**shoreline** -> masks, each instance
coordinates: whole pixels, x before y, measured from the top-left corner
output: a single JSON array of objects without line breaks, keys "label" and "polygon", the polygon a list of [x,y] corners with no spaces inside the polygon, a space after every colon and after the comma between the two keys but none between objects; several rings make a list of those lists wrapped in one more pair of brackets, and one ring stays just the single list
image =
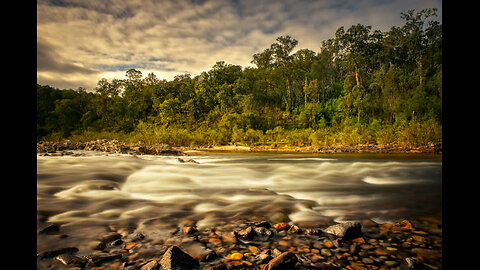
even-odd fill
[{"label": "shoreline", "polygon": [[[164,239],[158,239],[158,236],[144,232],[133,226],[110,225],[102,237],[90,239],[88,247],[60,246],[53,249],[37,249],[37,263],[45,268],[54,269],[65,267],[78,267],[70,269],[145,269],[216,270],[242,269],[263,270],[286,269],[347,269],[352,270],[363,269],[368,270],[407,269],[442,269],[442,223],[439,219],[428,217],[418,219],[400,219],[392,223],[377,224],[369,219],[317,226],[304,226],[290,222],[272,222],[265,219],[239,221],[228,224],[219,224],[212,228],[197,228],[196,222],[186,223],[170,228]],[[61,226],[56,224],[47,224],[37,233],[47,239],[55,239],[64,232]]]},{"label": "shoreline", "polygon": [[37,153],[50,154],[59,152],[68,153],[69,150],[85,150],[100,151],[114,153],[133,154],[140,155],[144,154],[159,155],[186,155],[193,152],[216,152],[247,153],[252,152],[259,153],[263,152],[278,153],[296,153],[325,154],[348,153],[367,153],[390,154],[427,154],[442,155],[442,146],[415,147],[401,146],[385,146],[369,144],[370,145],[344,146],[314,147],[310,146],[299,147],[291,146],[264,145],[252,146],[233,145],[213,146],[173,146],[162,144],[130,143],[126,143],[115,140],[100,139],[95,141],[81,142],[74,142],[66,140],[58,142],[46,141],[36,142]]}]

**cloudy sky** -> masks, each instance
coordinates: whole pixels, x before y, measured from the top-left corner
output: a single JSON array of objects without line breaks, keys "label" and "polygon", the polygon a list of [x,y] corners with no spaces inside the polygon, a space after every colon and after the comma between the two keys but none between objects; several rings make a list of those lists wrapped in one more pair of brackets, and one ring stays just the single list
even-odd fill
[{"label": "cloudy sky", "polygon": [[176,75],[188,73],[194,76],[210,69],[218,60],[244,67],[251,66],[252,55],[267,48],[281,35],[290,35],[299,41],[296,49],[306,48],[318,52],[322,41],[333,37],[336,30],[342,26],[347,27],[359,23],[387,32],[391,26],[403,24],[399,14],[410,9],[437,8],[440,22],[442,17],[442,0],[303,0],[136,0],[37,0],[37,83],[50,85],[62,89],[84,87],[91,91],[101,78],[125,78],[125,72],[131,68],[139,69],[144,76],[152,72],[159,78],[170,80]]}]

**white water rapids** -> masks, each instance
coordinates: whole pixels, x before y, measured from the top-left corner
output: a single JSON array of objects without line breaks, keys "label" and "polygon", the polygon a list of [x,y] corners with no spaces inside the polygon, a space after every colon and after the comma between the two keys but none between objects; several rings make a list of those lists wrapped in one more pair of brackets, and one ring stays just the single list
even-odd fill
[{"label": "white water rapids", "polygon": [[[198,229],[212,227],[221,222],[228,222],[242,217],[262,216],[272,220],[281,213],[294,222],[326,222],[368,218],[380,222],[423,215],[438,215],[441,211],[442,161],[439,157],[421,158],[389,157],[374,155],[256,154],[227,153],[209,154],[192,153],[187,157],[179,157],[185,160],[192,159],[199,163],[179,162],[176,156],[137,156],[92,152],[74,151],[82,156],[37,156],[37,226],[40,230],[47,223],[61,224],[62,230],[71,236],[61,241],[86,241],[102,234],[108,224],[131,224],[143,230],[156,230],[178,226],[186,220],[196,220]],[[49,246],[40,237],[38,246]]]}]

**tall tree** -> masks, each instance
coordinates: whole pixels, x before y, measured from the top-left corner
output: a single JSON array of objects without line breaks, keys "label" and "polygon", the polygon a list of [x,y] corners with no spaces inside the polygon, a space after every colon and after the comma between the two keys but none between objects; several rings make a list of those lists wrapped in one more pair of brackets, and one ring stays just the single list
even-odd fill
[{"label": "tall tree", "polygon": [[276,39],[277,42],[272,44],[270,49],[273,51],[274,62],[282,71],[283,76],[286,81],[287,94],[286,105],[286,111],[290,111],[292,104],[291,74],[290,70],[290,66],[293,59],[291,53],[298,43],[298,41],[290,36],[289,35],[285,36],[281,36]]},{"label": "tall tree", "polygon": [[[401,13],[401,18],[405,20],[405,24],[402,28],[405,37],[404,40],[404,45],[408,51],[407,60],[412,62],[416,62],[418,66],[419,80],[419,84],[421,89],[423,89],[423,73],[424,56],[426,53],[428,46],[427,32],[424,28],[426,21],[426,19],[433,16],[437,16],[436,11],[438,10],[435,8],[428,8],[415,13],[415,10],[410,10],[406,13]],[[439,24],[429,24],[430,27],[432,25],[435,26]]]}]

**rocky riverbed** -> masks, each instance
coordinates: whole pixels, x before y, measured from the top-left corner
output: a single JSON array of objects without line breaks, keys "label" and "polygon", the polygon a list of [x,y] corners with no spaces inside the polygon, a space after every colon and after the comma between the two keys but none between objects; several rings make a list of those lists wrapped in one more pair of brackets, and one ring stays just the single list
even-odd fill
[{"label": "rocky riverbed", "polygon": [[[414,220],[401,220],[397,222],[380,224],[368,219],[356,221],[350,221],[322,226],[318,224],[295,224],[291,222],[271,222],[263,218],[252,218],[208,228],[198,229],[194,220],[185,222],[170,230],[168,234],[160,236],[143,232],[139,228],[110,224],[101,238],[92,239],[87,250],[81,250],[74,246],[59,247],[49,250],[38,250],[37,261],[39,269],[174,269],[186,270],[191,269],[261,269],[265,270],[284,269],[347,269],[351,270],[374,269],[442,269],[442,221],[428,216]],[[62,232],[62,226],[51,223],[37,233],[50,238],[65,238],[70,237]]]},{"label": "rocky riverbed", "polygon": [[45,155],[75,155],[71,150],[99,151],[111,153],[129,154],[136,155],[148,154],[151,155],[185,155],[180,151],[176,150],[167,145],[161,144],[151,145],[140,143],[126,143],[114,140],[101,139],[103,140],[98,140],[86,142],[74,142],[67,140],[59,142],[41,141],[37,143],[37,153]]},{"label": "rocky riverbed", "polygon": [[37,153],[41,153],[45,155],[72,155],[72,150],[101,151],[111,153],[115,153],[139,155],[145,154],[156,155],[184,155],[189,151],[223,151],[246,152],[292,152],[315,153],[427,153],[442,154],[442,145],[433,145],[422,147],[391,146],[367,145],[348,146],[316,147],[311,146],[305,147],[295,147],[281,146],[276,144],[270,145],[240,146],[236,145],[220,146],[190,147],[175,147],[163,144],[126,143],[116,140],[111,140],[103,139],[86,142],[74,142],[67,140],[59,142],[48,142],[41,141],[37,143]]}]

